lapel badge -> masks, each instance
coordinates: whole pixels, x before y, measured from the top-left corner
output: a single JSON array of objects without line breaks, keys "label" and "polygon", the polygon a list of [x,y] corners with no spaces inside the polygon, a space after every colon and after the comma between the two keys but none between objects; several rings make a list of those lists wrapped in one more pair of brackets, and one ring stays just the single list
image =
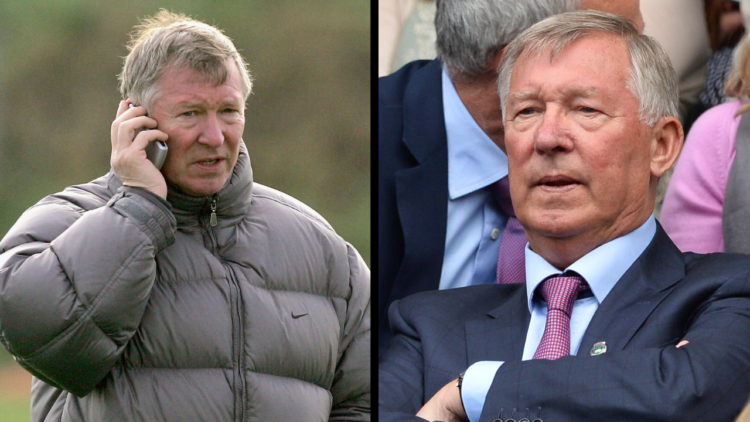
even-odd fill
[{"label": "lapel badge", "polygon": [[600,355],[606,353],[607,349],[607,347],[606,342],[602,341],[603,342],[598,342],[594,344],[590,352],[590,356],[595,356]]}]

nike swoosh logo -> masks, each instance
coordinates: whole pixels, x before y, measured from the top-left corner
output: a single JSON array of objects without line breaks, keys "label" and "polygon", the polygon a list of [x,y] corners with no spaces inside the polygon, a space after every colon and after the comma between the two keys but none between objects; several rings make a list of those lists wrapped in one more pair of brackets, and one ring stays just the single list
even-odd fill
[{"label": "nike swoosh logo", "polygon": [[304,316],[308,315],[308,312],[297,314],[296,315],[294,311],[292,311],[291,315],[293,319],[298,319]]}]

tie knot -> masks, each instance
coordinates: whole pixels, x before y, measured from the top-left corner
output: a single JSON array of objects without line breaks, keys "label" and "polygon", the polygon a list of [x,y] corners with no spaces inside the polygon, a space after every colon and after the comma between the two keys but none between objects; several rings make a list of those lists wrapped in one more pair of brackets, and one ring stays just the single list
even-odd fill
[{"label": "tie knot", "polygon": [[494,198],[501,210],[509,217],[515,217],[509,189],[509,180],[507,176],[491,185],[491,190]]},{"label": "tie knot", "polygon": [[579,275],[562,276],[552,277],[544,281],[541,287],[541,293],[548,305],[548,310],[560,310],[569,315],[572,310],[573,304],[579,293],[589,288],[588,283]]}]

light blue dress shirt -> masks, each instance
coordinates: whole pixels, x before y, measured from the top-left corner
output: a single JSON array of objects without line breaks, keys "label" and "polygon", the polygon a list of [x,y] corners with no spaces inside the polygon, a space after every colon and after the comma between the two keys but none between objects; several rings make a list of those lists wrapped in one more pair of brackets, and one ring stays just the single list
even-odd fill
[{"label": "light blue dress shirt", "polygon": [[[576,300],[571,317],[571,354],[576,355],[584,334],[600,303],[605,299],[616,283],[644,251],[654,237],[656,230],[655,218],[651,216],[643,225],[626,235],[613,240],[591,251],[566,269],[577,273],[585,278],[594,296]],[[547,305],[543,300],[534,300],[534,291],[546,279],[561,272],[529,248],[528,243],[525,252],[526,284],[528,304],[531,317],[523,352],[523,360],[531,360],[540,342],[546,321]],[[478,422],[486,397],[497,371],[503,362],[493,361],[480,361],[470,366],[465,373],[462,388],[462,399],[470,421]]]},{"label": "light blue dress shirt", "polygon": [[462,102],[444,66],[442,80],[444,110],[448,152],[448,186],[449,190],[445,250],[442,272],[439,287],[443,289],[495,282],[497,256],[503,231],[508,218],[499,208],[491,196],[488,186],[506,176],[508,172],[507,156],[478,125]]}]

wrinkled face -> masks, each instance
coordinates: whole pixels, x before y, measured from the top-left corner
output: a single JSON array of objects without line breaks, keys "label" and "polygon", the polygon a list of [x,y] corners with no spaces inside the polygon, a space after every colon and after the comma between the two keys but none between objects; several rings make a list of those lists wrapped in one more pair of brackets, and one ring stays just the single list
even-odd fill
[{"label": "wrinkled face", "polygon": [[219,86],[206,82],[200,72],[185,68],[167,68],[159,81],[161,95],[152,103],[150,114],[158,123],[157,128],[169,136],[167,143],[169,150],[162,171],[166,179],[180,187],[186,193],[197,196],[209,196],[219,191],[230,177],[237,160],[244,127],[244,100],[239,70],[233,62],[227,60],[228,77],[224,84]]},{"label": "wrinkled face", "polygon": [[587,36],[572,43],[550,61],[549,49],[539,56],[522,54],[512,72],[505,119],[506,139],[512,199],[517,216],[526,229],[533,247],[532,237],[562,238],[583,235],[597,247],[636,228],[652,213],[653,200],[650,196],[650,173],[651,142],[654,137],[653,129],[639,121],[639,103],[627,87],[631,66],[627,48],[622,41],[601,33]]}]

